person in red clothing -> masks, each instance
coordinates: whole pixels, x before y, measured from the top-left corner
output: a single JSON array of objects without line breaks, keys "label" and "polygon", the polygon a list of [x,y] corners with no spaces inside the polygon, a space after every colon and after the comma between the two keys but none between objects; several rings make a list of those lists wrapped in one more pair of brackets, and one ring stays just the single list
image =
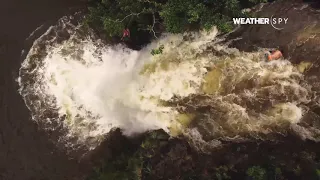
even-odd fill
[{"label": "person in red clothing", "polygon": [[122,40],[127,37],[130,38],[130,31],[127,27],[126,29],[124,29],[122,38],[120,39]]},{"label": "person in red clothing", "polygon": [[282,56],[283,58],[283,55],[281,51],[279,50],[276,50],[266,53],[266,56],[268,61],[277,60],[281,58]]}]

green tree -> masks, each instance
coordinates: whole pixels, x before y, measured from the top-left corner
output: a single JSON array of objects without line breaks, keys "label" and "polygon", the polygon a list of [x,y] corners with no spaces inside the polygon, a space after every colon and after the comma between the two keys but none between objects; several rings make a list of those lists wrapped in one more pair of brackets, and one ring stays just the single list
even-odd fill
[{"label": "green tree", "polygon": [[162,12],[161,10],[160,15],[163,19],[167,31],[175,33],[179,33],[184,31],[192,26],[198,26],[199,28],[210,29],[215,24],[221,31],[226,32],[230,31],[232,28],[230,21],[231,17],[241,15],[240,6],[238,0],[220,0],[222,1],[209,0],[205,1],[201,0],[169,0],[163,7]]},{"label": "green tree", "polygon": [[256,180],[262,180],[266,179],[266,170],[262,168],[259,166],[254,166],[250,168],[249,168],[246,173],[251,179]]},{"label": "green tree", "polygon": [[85,23],[103,31],[110,37],[121,36],[123,29],[128,28],[133,31],[142,31],[150,33],[152,36],[157,37],[157,34],[162,31],[167,31],[173,33],[180,33],[189,30],[197,29],[201,28],[208,29],[215,25],[223,32],[227,32],[233,29],[232,21],[232,17],[243,16],[241,10],[244,6],[241,4],[250,4],[250,6],[265,1],[263,0],[247,0],[243,1],[235,0],[89,0],[89,11]]},{"label": "green tree", "polygon": [[121,36],[122,32],[125,27],[129,28],[135,23],[139,24],[139,29],[144,31],[149,30],[149,31],[153,30],[149,27],[154,27],[155,21],[155,15],[159,10],[160,4],[154,1],[150,0],[97,0],[91,0],[90,2],[89,13],[86,19],[86,24],[93,25],[105,31],[110,37],[115,36]]}]

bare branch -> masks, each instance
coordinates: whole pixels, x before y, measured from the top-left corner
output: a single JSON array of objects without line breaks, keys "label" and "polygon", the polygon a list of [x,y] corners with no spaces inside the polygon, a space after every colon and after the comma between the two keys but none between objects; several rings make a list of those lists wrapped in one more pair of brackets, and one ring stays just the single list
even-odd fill
[{"label": "bare branch", "polygon": [[[156,23],[157,25],[157,23],[162,24],[155,18],[155,14],[153,13],[152,12],[153,19],[153,23],[151,27],[152,28],[142,29],[143,30],[147,30],[153,33],[153,35],[155,38],[159,38],[156,35],[156,33],[154,29]],[[117,19],[118,20],[107,19],[113,22],[122,22],[127,18],[133,16],[138,16],[143,13],[145,12],[141,11],[140,13],[132,13],[126,16],[121,20]]]},{"label": "bare branch", "polygon": [[154,27],[157,22],[155,17],[154,13],[152,13],[153,17],[153,23],[151,27],[145,28],[141,28],[141,30],[145,30],[151,32],[153,32],[153,36],[156,38],[159,38],[156,36],[156,32],[154,31]]},{"label": "bare branch", "polygon": [[156,23],[156,19],[154,13],[153,14],[153,24],[151,28],[151,30],[153,33],[155,38],[159,38],[156,36],[155,30],[154,32],[154,27]]},{"label": "bare branch", "polygon": [[117,19],[117,20],[108,19],[111,21],[116,22],[122,22],[127,18],[131,16],[138,16],[144,12],[142,11],[139,13],[132,13],[126,16],[121,20]]}]

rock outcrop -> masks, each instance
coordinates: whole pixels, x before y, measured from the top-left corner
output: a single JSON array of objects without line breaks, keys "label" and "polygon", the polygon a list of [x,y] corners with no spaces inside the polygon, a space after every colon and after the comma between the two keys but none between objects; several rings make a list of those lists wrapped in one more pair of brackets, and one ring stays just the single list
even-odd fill
[{"label": "rock outcrop", "polygon": [[316,64],[320,64],[320,9],[317,3],[306,3],[301,1],[287,0],[280,0],[272,3],[261,4],[252,9],[256,17],[277,17],[288,18],[288,23],[282,27],[285,29],[278,30],[269,25],[243,25],[237,30],[228,36],[227,40],[238,38],[240,39],[232,42],[230,46],[235,47],[242,51],[250,51],[254,50],[258,47],[265,48],[278,48],[283,49],[285,57],[294,63],[299,63],[302,61],[307,61]]}]

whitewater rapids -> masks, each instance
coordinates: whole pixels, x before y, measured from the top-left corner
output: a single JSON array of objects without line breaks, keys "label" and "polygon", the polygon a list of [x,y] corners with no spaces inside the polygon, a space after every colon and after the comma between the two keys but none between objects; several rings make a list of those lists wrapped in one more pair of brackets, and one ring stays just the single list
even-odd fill
[{"label": "whitewater rapids", "polygon": [[[216,29],[206,32],[183,34],[166,34],[138,52],[121,45],[107,45],[96,39],[89,31],[85,36],[80,27],[68,23],[68,18],[60,20],[58,25],[50,28],[46,33],[36,40],[22,65],[18,81],[20,85],[19,91],[32,114],[33,119],[45,129],[54,131],[62,127],[68,131],[62,139],[77,139],[71,143],[83,144],[91,148],[95,147],[104,135],[108,133],[112,128],[121,128],[124,134],[129,136],[134,134],[161,128],[173,136],[183,135],[189,137],[194,144],[204,143],[216,146],[219,140],[223,139],[228,140],[267,138],[269,134],[276,133],[285,134],[290,129],[298,129],[308,135],[307,138],[313,139],[318,130],[298,126],[304,114],[309,109],[304,105],[311,101],[311,94],[310,85],[304,81],[302,73],[293,65],[289,61],[285,60],[268,63],[263,60],[263,52],[245,53],[220,44]],[[152,56],[150,52],[160,46],[164,46],[163,53]],[[61,33],[68,35],[61,41]]]}]

